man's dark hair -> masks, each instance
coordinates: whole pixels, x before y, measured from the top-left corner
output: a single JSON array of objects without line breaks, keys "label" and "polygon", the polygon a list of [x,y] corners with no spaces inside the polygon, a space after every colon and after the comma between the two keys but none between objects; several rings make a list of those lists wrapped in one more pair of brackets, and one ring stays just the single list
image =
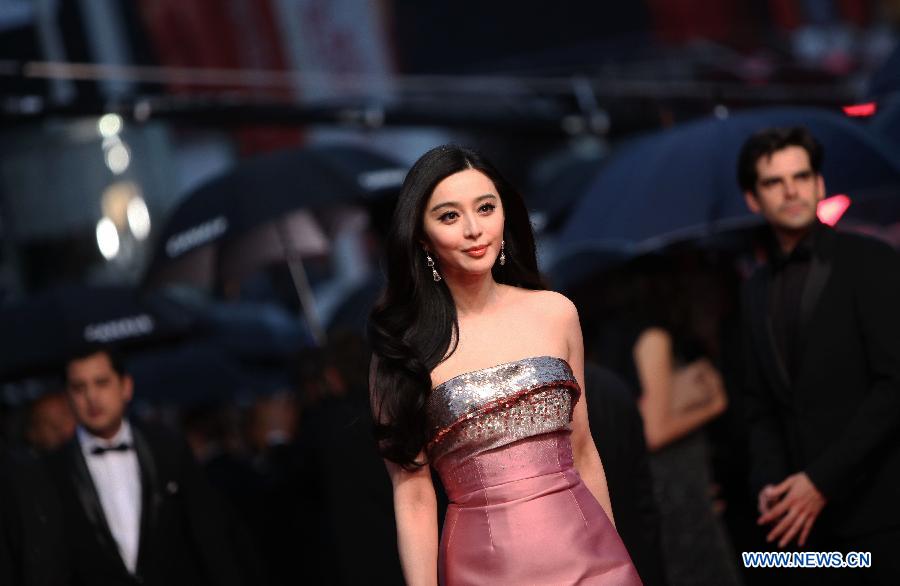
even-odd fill
[{"label": "man's dark hair", "polygon": [[802,147],[807,152],[813,172],[820,175],[823,156],[823,150],[820,144],[805,127],[799,126],[792,127],[777,127],[764,129],[753,134],[742,146],[738,159],[737,178],[742,191],[756,192],[757,172],[757,163],[763,156],[768,157],[776,152],[792,146]]},{"label": "man's dark hair", "polygon": [[120,377],[128,375],[128,371],[125,359],[123,355],[119,349],[108,345],[88,345],[78,348],[70,353],[63,367],[63,380],[68,381],[68,367],[73,361],[80,360],[90,357],[96,354],[105,354],[108,358],[112,368],[117,374]]}]

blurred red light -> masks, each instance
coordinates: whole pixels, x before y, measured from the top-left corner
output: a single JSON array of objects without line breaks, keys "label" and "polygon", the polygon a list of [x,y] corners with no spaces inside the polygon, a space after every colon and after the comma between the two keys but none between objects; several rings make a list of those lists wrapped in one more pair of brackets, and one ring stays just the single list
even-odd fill
[{"label": "blurred red light", "polygon": [[870,102],[866,103],[843,106],[844,114],[850,117],[866,117],[874,115],[877,110],[877,102]]},{"label": "blurred red light", "polygon": [[837,223],[852,203],[849,197],[841,194],[821,200],[817,207],[817,215],[820,221],[826,225],[833,226]]}]

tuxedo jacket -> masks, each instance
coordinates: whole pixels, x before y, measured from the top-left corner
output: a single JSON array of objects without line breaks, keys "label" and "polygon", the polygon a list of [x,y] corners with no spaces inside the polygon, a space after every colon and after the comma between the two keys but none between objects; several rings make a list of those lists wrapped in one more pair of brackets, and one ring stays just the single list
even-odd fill
[{"label": "tuxedo jacket", "polygon": [[229,538],[229,528],[221,503],[205,481],[186,444],[165,433],[132,424],[133,438],[141,476],[142,500],[137,568],[133,575],[127,570],[106,520],[104,512],[77,437],[49,457],[50,469],[60,493],[71,583],[79,585],[231,585],[241,584],[241,574]]},{"label": "tuxedo jacket", "polygon": [[353,389],[344,397],[327,398],[305,413],[299,441],[304,473],[302,494],[305,523],[302,533],[304,553],[303,574],[307,583],[336,585],[375,584],[403,584],[403,578],[398,556],[391,484],[373,440],[371,411],[367,389]]},{"label": "tuxedo jacket", "polygon": [[41,460],[29,451],[22,449],[6,449],[0,445],[0,584],[14,586],[66,586],[68,578],[60,505],[52,483]]},{"label": "tuxedo jacket", "polygon": [[823,226],[817,235],[808,275],[802,294],[799,321],[799,362],[792,379],[775,343],[769,308],[769,290],[773,272],[768,265],[761,266],[746,283],[743,298],[745,349],[745,399],[748,418],[752,489],[754,496],[765,484],[776,484],[792,473],[805,472],[828,501],[813,530],[813,534],[852,537],[900,526],[900,304],[900,256],[886,244],[858,235],[839,233]]}]

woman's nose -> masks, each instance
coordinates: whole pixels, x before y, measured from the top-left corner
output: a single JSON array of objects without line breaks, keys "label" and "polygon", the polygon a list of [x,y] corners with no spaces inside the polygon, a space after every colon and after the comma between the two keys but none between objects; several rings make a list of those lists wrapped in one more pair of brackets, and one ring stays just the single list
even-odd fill
[{"label": "woman's nose", "polygon": [[465,222],[464,236],[471,238],[476,238],[481,235],[482,230],[479,223],[477,218],[473,216],[468,216]]}]

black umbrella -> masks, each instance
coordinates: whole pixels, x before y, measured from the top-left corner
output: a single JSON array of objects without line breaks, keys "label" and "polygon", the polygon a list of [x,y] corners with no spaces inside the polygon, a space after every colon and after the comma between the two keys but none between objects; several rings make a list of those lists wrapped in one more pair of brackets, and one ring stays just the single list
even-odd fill
[{"label": "black umbrella", "polygon": [[160,292],[144,292],[125,286],[65,286],[38,295],[0,310],[0,338],[3,351],[0,357],[0,379],[13,379],[30,374],[59,369],[67,358],[82,349],[98,345],[113,345],[129,349],[160,343],[186,335],[198,321],[196,315],[181,303]]},{"label": "black umbrella", "polygon": [[205,342],[193,342],[170,347],[160,348],[139,353],[128,359],[128,368],[135,382],[135,400],[138,404],[149,403],[157,404],[161,403],[185,405],[221,403],[259,395],[286,388],[290,383],[288,369],[248,365],[215,343]]},{"label": "black umbrella", "polygon": [[221,402],[265,393],[289,386],[290,363],[300,349],[312,345],[313,339],[298,317],[275,305],[255,303],[228,303],[196,299],[183,299],[198,315],[197,327],[189,338],[179,343],[153,348],[132,354],[129,358],[129,369],[134,378],[138,400],[153,403],[175,403],[184,404]]},{"label": "black umbrella", "polygon": [[380,294],[384,287],[384,275],[379,271],[375,271],[370,277],[351,290],[338,305],[327,325],[329,332],[348,331],[364,336],[369,314],[377,301]]},{"label": "black umbrella", "polygon": [[893,144],[895,148],[900,149],[900,91],[895,95],[879,100],[877,113],[871,121],[870,126],[874,132]]},{"label": "black umbrella", "polygon": [[869,81],[868,86],[868,96],[875,98],[881,98],[893,93],[900,92],[900,44],[898,44],[878,69],[874,72]]},{"label": "black umbrella", "polygon": [[636,253],[631,247],[611,244],[607,246],[600,244],[592,245],[563,254],[552,260],[546,271],[546,276],[555,289],[566,292],[579,283],[585,280],[590,276],[621,265],[632,259]]},{"label": "black umbrella", "polygon": [[147,403],[176,403],[181,404],[212,403],[237,395],[243,387],[243,376],[237,362],[222,349],[210,343],[187,343],[172,347],[163,347],[139,353],[128,360],[128,369],[135,382],[135,400],[138,404]]},{"label": "black umbrella", "polygon": [[221,287],[225,282],[242,277],[272,261],[286,261],[311,330],[316,338],[321,340],[322,332],[312,308],[314,302],[301,258],[328,252],[327,240],[309,211],[344,202],[372,202],[397,191],[405,174],[405,167],[378,154],[356,146],[321,145],[275,152],[249,159],[226,173],[206,183],[187,197],[171,216],[162,234],[147,276],[148,284],[186,282],[206,287]]},{"label": "black umbrella", "polygon": [[846,193],[853,201],[846,217],[857,219],[872,217],[889,218],[883,214],[886,206],[898,213],[900,201],[896,196],[900,187],[900,160],[895,149],[861,126],[837,113],[810,108],[765,108],[736,114],[724,120],[705,119],[650,135],[620,148],[599,171],[588,192],[582,197],[560,234],[559,245],[570,251],[597,244],[609,247],[630,247],[636,252],[657,249],[671,242],[703,237],[715,232],[754,224],[758,221],[747,209],[736,181],[737,156],[742,143],[755,131],[770,126],[805,125],[825,146],[823,173],[830,193]]},{"label": "black umbrella", "polygon": [[202,324],[204,328],[203,340],[211,342],[226,352],[248,364],[257,363],[284,363],[292,359],[301,348],[312,346],[314,342],[308,329],[298,317],[274,304],[242,302],[238,303],[210,303],[203,310]]},{"label": "black umbrella", "polygon": [[585,147],[570,148],[561,153],[556,153],[539,162],[531,176],[528,189],[523,194],[537,232],[556,233],[567,219],[579,197],[584,194],[596,176],[604,161],[606,155],[599,146],[589,145]]},{"label": "black umbrella", "polygon": [[877,111],[871,122],[871,126],[874,131],[892,143],[896,148],[900,148],[900,44],[898,44],[889,56],[869,80],[868,97],[872,99],[877,106]]}]

